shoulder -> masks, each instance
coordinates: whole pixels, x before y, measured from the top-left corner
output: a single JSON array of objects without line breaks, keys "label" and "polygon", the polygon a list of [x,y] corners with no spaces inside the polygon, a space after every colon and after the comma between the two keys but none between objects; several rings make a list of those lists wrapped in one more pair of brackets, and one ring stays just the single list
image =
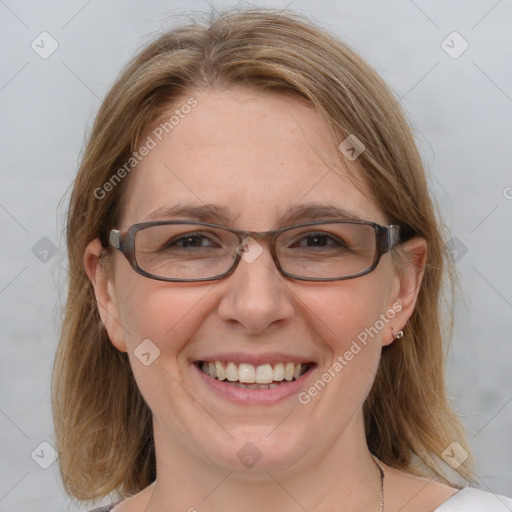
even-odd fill
[{"label": "shoulder", "polygon": [[466,487],[455,494],[438,508],[434,512],[512,512],[512,499],[470,487]]}]

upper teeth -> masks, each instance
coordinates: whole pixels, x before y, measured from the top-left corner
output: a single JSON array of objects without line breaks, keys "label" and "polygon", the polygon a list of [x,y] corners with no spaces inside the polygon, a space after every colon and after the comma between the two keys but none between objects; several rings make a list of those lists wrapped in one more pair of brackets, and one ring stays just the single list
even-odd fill
[{"label": "upper teeth", "polygon": [[227,380],[233,382],[238,381],[242,383],[247,383],[268,384],[277,381],[298,379],[301,375],[303,366],[302,363],[295,363],[291,362],[285,363],[276,363],[273,368],[271,364],[266,364],[255,366],[251,364],[243,363],[238,365],[232,362],[226,363],[219,361],[213,362],[203,362],[201,367],[202,371],[219,380]]}]

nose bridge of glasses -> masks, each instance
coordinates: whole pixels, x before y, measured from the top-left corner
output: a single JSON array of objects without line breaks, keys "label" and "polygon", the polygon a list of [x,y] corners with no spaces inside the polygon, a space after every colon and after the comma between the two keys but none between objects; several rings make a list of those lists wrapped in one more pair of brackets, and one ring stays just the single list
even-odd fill
[{"label": "nose bridge of glasses", "polygon": [[275,265],[279,270],[280,266],[277,260],[277,252],[275,248],[275,241],[281,230],[259,231],[231,230],[238,237],[238,242],[235,249],[236,257],[233,263],[236,268],[242,259],[247,263],[253,263],[257,258],[262,262],[261,257],[267,248],[269,252],[263,259],[270,257],[273,261]]},{"label": "nose bridge of glasses", "polygon": [[268,243],[272,253],[272,245],[274,244],[275,240],[282,230],[278,229],[275,229],[277,230],[261,231],[231,230],[236,234],[239,241],[238,247],[247,245],[248,241],[253,240],[259,244],[259,245],[263,244]]}]

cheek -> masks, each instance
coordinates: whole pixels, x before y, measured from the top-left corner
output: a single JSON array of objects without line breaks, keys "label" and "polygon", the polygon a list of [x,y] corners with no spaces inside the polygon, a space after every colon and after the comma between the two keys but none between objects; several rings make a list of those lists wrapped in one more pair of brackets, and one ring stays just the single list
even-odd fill
[{"label": "cheek", "polygon": [[333,353],[339,355],[350,349],[352,342],[359,340],[364,347],[365,335],[380,349],[380,336],[382,329],[381,316],[386,313],[387,303],[387,295],[383,293],[384,289],[378,282],[378,276],[374,277],[370,274],[357,279],[344,281],[335,284],[319,287],[306,294],[302,294],[303,314],[309,317],[313,330],[321,335],[321,341],[328,345]]},{"label": "cheek", "polygon": [[335,443],[339,433],[344,431],[356,412],[360,410],[372,387],[379,362],[381,350],[380,331],[369,335],[368,331],[376,324],[386,307],[385,299],[378,295],[375,280],[360,278],[326,286],[319,287],[301,295],[303,305],[300,314],[307,319],[309,331],[316,335],[315,342],[324,355],[315,378],[297,397],[303,408],[299,409],[302,414],[301,418],[310,435],[317,435],[318,422],[324,422],[328,417],[331,430],[325,432],[324,444]]},{"label": "cheek", "polygon": [[209,312],[207,297],[213,285],[191,286],[160,282],[139,276],[135,276],[129,283],[125,283],[123,290],[123,296],[119,303],[121,317],[125,331],[127,345],[132,355],[137,353],[137,347],[145,340],[150,340],[160,351],[159,357],[173,368],[176,364],[176,356],[199,327]]},{"label": "cheek", "polygon": [[[121,317],[123,322],[131,367],[139,389],[152,411],[160,411],[169,404],[181,404],[179,417],[193,417],[197,412],[183,383],[184,379],[183,370],[188,363],[183,351],[211,311],[211,305],[208,300],[212,285],[193,286],[159,282],[136,276],[135,281],[125,285],[123,299],[120,304]],[[182,428],[179,420],[170,420],[176,429]]]}]

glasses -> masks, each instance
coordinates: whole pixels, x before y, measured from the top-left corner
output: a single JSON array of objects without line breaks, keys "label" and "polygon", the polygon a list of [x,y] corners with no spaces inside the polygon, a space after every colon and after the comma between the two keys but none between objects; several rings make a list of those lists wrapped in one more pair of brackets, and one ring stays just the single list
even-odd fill
[{"label": "glasses", "polygon": [[268,240],[272,257],[277,268],[285,277],[306,281],[334,281],[355,278],[369,273],[375,269],[382,255],[401,242],[399,225],[382,226],[373,222],[361,220],[325,220],[302,223],[266,232],[255,232],[239,230],[215,224],[203,222],[175,220],[140,223],[132,226],[124,233],[112,228],[108,243],[122,252],[136,272],[149,278],[172,282],[190,282],[219,280],[233,273],[242,258],[249,263],[263,250],[256,240]]}]

